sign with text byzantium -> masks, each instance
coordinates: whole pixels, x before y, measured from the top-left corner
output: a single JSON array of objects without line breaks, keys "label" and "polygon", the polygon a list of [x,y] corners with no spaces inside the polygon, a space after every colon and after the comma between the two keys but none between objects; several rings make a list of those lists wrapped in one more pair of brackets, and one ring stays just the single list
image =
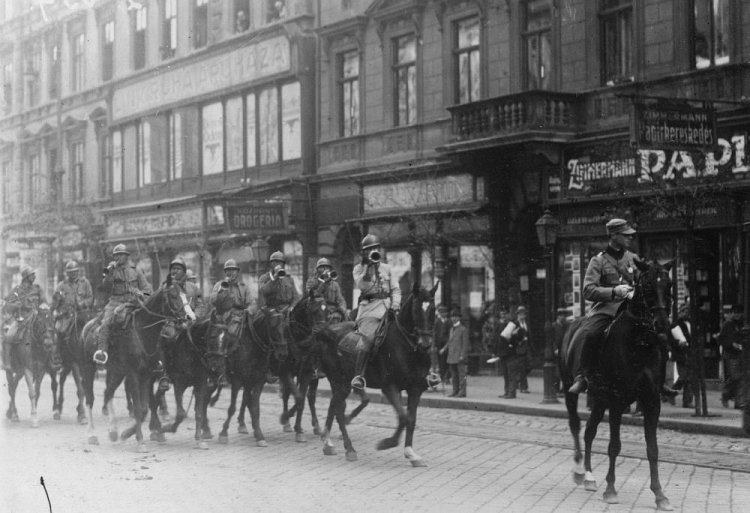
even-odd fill
[{"label": "sign with text byzantium", "polygon": [[281,202],[271,203],[257,202],[255,203],[244,203],[236,205],[227,205],[225,218],[228,230],[233,233],[239,232],[255,234],[269,234],[284,231],[288,228],[288,204]]},{"label": "sign with text byzantium", "polygon": [[734,133],[719,137],[714,147],[707,152],[663,149],[634,149],[624,140],[572,148],[565,151],[564,166],[559,177],[551,177],[549,185],[551,199],[586,196],[611,195],[653,188],[653,178],[658,176],[677,185],[681,183],[688,184],[699,179],[711,179],[721,182],[750,179],[750,157],[747,153],[748,133]]},{"label": "sign with text byzantium", "polygon": [[631,124],[631,144],[640,149],[683,150],[709,150],[717,145],[716,112],[711,108],[695,108],[688,105],[659,102],[655,104],[634,103]]}]

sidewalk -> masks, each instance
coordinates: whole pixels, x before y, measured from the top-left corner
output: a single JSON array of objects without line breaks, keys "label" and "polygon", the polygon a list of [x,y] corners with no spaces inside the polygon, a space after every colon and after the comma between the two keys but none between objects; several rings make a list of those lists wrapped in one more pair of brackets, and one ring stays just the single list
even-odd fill
[{"label": "sidewalk", "polygon": [[[543,404],[543,378],[531,374],[528,378],[530,393],[526,394],[517,393],[517,399],[504,399],[497,396],[503,394],[503,376],[468,376],[467,398],[451,398],[447,396],[452,392],[450,385],[440,385],[437,391],[428,391],[423,394],[420,405],[424,407],[464,409],[504,412],[518,414],[568,418],[563,398],[558,398],[559,404]],[[696,417],[694,408],[686,409],[681,407],[681,396],[676,397],[676,407],[668,403],[662,403],[660,427],[692,433],[711,434],[733,437],[746,437],[742,427],[742,411],[732,408],[733,404],[730,400],[730,408],[724,408],[721,404],[720,391],[706,390],[709,417]],[[580,398],[578,411],[583,421],[589,417],[586,407],[586,397],[583,393]],[[330,386],[328,380],[320,379],[318,393],[325,397],[330,397]],[[642,419],[626,413],[623,417],[623,424],[642,425]],[[376,390],[367,389],[372,402],[387,402]],[[276,386],[267,386],[266,391],[277,390]]]}]

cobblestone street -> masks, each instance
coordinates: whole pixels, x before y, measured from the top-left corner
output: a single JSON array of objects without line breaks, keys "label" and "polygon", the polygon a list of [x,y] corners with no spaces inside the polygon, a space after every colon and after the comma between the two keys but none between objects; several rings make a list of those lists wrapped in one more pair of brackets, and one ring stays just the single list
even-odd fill
[{"label": "cobblestone street", "polygon": [[[347,463],[339,437],[337,456],[323,456],[321,441],[312,434],[306,413],[307,443],[298,443],[276,423],[281,404],[275,393],[265,393],[261,403],[262,425],[270,447],[257,448],[251,436],[238,434],[233,419],[228,446],[212,440],[208,451],[193,450],[192,414],[166,443],[147,442],[148,453],[135,452],[135,441],[108,442],[106,419],[101,416],[101,382],[97,382],[96,429],[101,445],[87,445],[85,428],[75,423],[73,387],[68,386],[63,420],[53,421],[47,381],[40,402],[40,428],[31,429],[25,385],[19,386],[18,402],[21,422],[4,421],[2,443],[2,488],[0,510],[14,513],[46,511],[48,506],[39,478],[44,476],[54,512],[125,511],[193,512],[247,509],[255,511],[278,511],[293,508],[335,511],[542,511],[652,511],[654,507],[641,428],[623,425],[623,450],[617,469],[618,505],[606,505],[601,499],[607,465],[606,450],[608,427],[601,425],[593,459],[599,489],[594,494],[574,485],[571,479],[572,457],[567,422],[562,419],[448,409],[420,408],[414,449],[426,460],[427,468],[412,468],[403,457],[403,449],[377,452],[374,444],[391,433],[396,421],[389,407],[373,403],[349,429],[360,459]],[[710,435],[694,435],[660,429],[661,481],[674,509],[689,512],[744,511],[750,495],[750,440]],[[208,412],[214,434],[221,429],[228,398],[228,393]],[[7,387],[3,385],[2,408],[7,408]],[[116,398],[119,413],[125,412],[122,396]],[[325,411],[327,399],[319,399],[319,411]],[[121,429],[130,423],[124,419]]]}]

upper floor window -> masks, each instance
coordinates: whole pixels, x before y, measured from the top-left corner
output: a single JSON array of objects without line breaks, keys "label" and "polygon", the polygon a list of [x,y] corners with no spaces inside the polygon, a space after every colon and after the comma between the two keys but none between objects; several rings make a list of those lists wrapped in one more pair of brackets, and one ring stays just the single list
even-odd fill
[{"label": "upper floor window", "polygon": [[633,47],[633,13],[632,0],[602,0],[600,13],[601,35],[601,78],[603,83],[612,85],[619,82],[631,80],[633,75],[632,61]]},{"label": "upper floor window", "polygon": [[344,53],[339,56],[339,67],[338,71],[339,91],[339,104],[340,116],[339,131],[341,136],[351,136],[359,133],[360,125],[360,121],[359,96],[360,92],[359,81],[359,55],[356,50]]},{"label": "upper floor window", "polygon": [[38,104],[40,100],[40,75],[42,55],[41,46],[38,41],[31,41],[26,48],[26,58],[24,66],[24,80],[26,89],[27,101],[29,106],[34,106]]},{"label": "upper floor window", "polygon": [[136,125],[137,150],[136,154],[138,158],[139,184],[144,185],[152,184],[151,161],[151,126],[148,120]]},{"label": "upper floor window", "polygon": [[266,0],[266,22],[270,23],[271,22],[278,21],[287,17],[287,11],[286,2],[283,0]]},{"label": "upper floor window", "polygon": [[2,111],[5,115],[10,112],[12,106],[13,86],[13,68],[12,64],[9,60],[2,63],[2,68],[0,69],[2,82],[2,97],[0,97],[0,106],[2,106]]},{"label": "upper floor window", "polygon": [[83,199],[84,195],[84,145],[82,141],[78,141],[71,144],[70,151],[70,158],[71,162],[70,166],[71,172],[71,197],[73,201],[79,201]]},{"label": "upper floor window", "polygon": [[219,102],[202,107],[202,127],[203,175],[209,175],[223,172],[224,167],[224,138],[223,140],[224,124],[223,105]]},{"label": "upper floor window", "polygon": [[729,8],[730,0],[694,0],[693,47],[695,69],[700,69],[716,65],[722,65],[730,62],[729,48],[730,38],[730,15]]},{"label": "upper floor window", "polygon": [[524,28],[523,33],[526,69],[525,80],[525,86],[527,90],[538,89],[548,89],[550,84],[551,48],[550,44],[551,30],[551,9],[549,0],[527,0],[524,5]]},{"label": "upper floor window", "polygon": [[111,164],[112,168],[111,189],[113,193],[120,193],[123,189],[123,166],[124,162],[123,153],[123,136],[122,131],[118,130],[112,133],[112,149]]},{"label": "upper floor window", "polygon": [[71,81],[71,90],[76,91],[82,90],[84,85],[84,60],[85,38],[84,33],[82,32],[72,36],[71,41],[72,54],[71,65],[72,70]]},{"label": "upper floor window", "polygon": [[241,33],[247,31],[250,26],[250,0],[234,0],[234,33]]},{"label": "upper floor window", "polygon": [[144,68],[146,63],[146,40],[147,18],[147,8],[144,6],[132,11],[131,16],[132,23],[133,51],[133,66],[136,70]]},{"label": "upper floor window", "polygon": [[99,185],[99,193],[100,197],[106,197],[111,193],[110,180],[112,157],[111,136],[104,130],[102,130],[99,137],[100,180]]},{"label": "upper floor window", "polygon": [[30,197],[31,201],[31,205],[42,205],[45,201],[45,193],[47,189],[47,184],[41,171],[40,158],[39,153],[29,156],[28,166],[29,170],[31,192]]},{"label": "upper floor window", "polygon": [[61,59],[60,42],[58,37],[53,37],[48,42],[48,93],[50,98],[57,98],[60,92],[61,76],[60,69]]},{"label": "upper floor window", "polygon": [[2,213],[7,214],[11,211],[11,207],[10,203],[11,199],[11,161],[3,161],[0,170],[2,174],[0,186],[2,189]]},{"label": "upper floor window", "polygon": [[416,92],[416,38],[413,34],[394,39],[393,74],[395,106],[394,113],[394,125],[399,126],[413,124],[416,120],[417,109]]},{"label": "upper floor window", "polygon": [[182,115],[178,112],[170,112],[167,119],[168,141],[168,180],[174,180],[182,178],[183,174],[182,139]]},{"label": "upper floor window", "polygon": [[208,0],[194,0],[193,17],[193,44],[194,48],[201,48],[207,44],[208,28]]},{"label": "upper floor window", "polygon": [[160,48],[162,59],[168,59],[175,56],[177,47],[177,0],[164,0],[162,15],[162,42]]},{"label": "upper floor window", "polygon": [[101,52],[102,66],[102,81],[108,81],[113,77],[114,61],[114,47],[115,33],[114,20],[108,20],[101,26],[102,36],[102,48]]},{"label": "upper floor window", "polygon": [[11,19],[14,15],[14,10],[13,8],[14,4],[14,0],[0,0],[0,22],[6,21]]},{"label": "upper floor window", "polygon": [[454,27],[455,55],[456,90],[457,102],[462,103],[474,102],[480,99],[480,89],[481,85],[480,72],[480,24],[479,19],[475,17],[457,22]]}]

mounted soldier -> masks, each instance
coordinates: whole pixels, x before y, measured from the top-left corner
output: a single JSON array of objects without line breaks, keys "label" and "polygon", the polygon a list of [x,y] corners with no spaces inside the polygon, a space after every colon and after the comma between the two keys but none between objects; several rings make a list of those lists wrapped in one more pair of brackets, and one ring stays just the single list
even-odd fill
[{"label": "mounted soldier", "polygon": [[107,353],[110,335],[111,327],[115,317],[115,311],[119,306],[122,310],[128,305],[134,305],[146,295],[151,295],[152,289],[143,272],[135,266],[130,264],[129,259],[130,254],[124,244],[117,244],[113,250],[113,259],[104,270],[103,282],[111,287],[111,294],[108,302],[104,309],[102,323],[98,335],[97,350],[94,355],[94,361],[100,364],[106,364],[108,357]]},{"label": "mounted soldier", "polygon": [[210,296],[209,302],[216,310],[216,317],[227,326],[227,334],[230,338],[230,345],[234,344],[238,339],[244,319],[245,311],[249,311],[253,303],[248,286],[240,278],[240,269],[234,259],[228,259],[224,265],[225,278],[215,283]]},{"label": "mounted soldier", "polygon": [[56,331],[61,335],[66,334],[70,325],[69,320],[76,316],[82,325],[90,319],[94,299],[91,284],[87,278],[79,275],[79,267],[75,261],[70,261],[65,265],[66,280],[60,282],[53,295],[51,307],[55,320]]},{"label": "mounted soldier", "polygon": [[169,278],[162,284],[162,288],[174,285],[179,285],[186,316],[185,320],[168,320],[162,329],[159,339],[160,360],[163,373],[159,381],[159,389],[167,391],[171,383],[168,373],[166,353],[170,345],[178,339],[181,333],[190,328],[193,322],[202,317],[206,310],[201,292],[196,284],[188,281],[187,268],[185,261],[181,257],[177,257],[170,263],[169,272]]},{"label": "mounted soldier", "polygon": [[341,322],[346,319],[346,301],[337,280],[338,273],[333,270],[331,262],[326,258],[320,258],[316,265],[316,274],[308,279],[307,284],[307,290],[312,290],[314,296],[319,297],[324,299],[328,308],[327,313],[329,323],[336,323]]},{"label": "mounted soldier", "polygon": [[11,367],[10,354],[10,345],[23,340],[25,331],[29,327],[34,316],[39,309],[49,309],[41,287],[35,283],[36,273],[31,267],[26,266],[21,270],[22,282],[14,288],[11,294],[5,298],[4,313],[13,316],[10,325],[2,343],[3,368],[8,371]]},{"label": "mounted soldier", "polygon": [[279,250],[270,255],[270,267],[269,272],[265,273],[259,277],[259,294],[258,303],[260,308],[264,308],[281,313],[283,318],[281,335],[278,339],[278,344],[274,349],[278,361],[282,362],[287,358],[288,352],[287,339],[289,335],[288,331],[290,310],[299,299],[299,294],[292,278],[286,271],[286,260],[284,254]]},{"label": "mounted soldier", "polygon": [[400,307],[401,299],[401,292],[398,281],[393,277],[391,266],[382,261],[383,256],[380,243],[376,235],[368,234],[362,240],[362,253],[361,262],[354,267],[353,274],[355,285],[360,291],[359,303],[356,323],[356,327],[359,337],[356,348],[356,353],[355,375],[351,382],[351,386],[356,390],[363,391],[366,385],[364,376],[370,353],[375,343],[376,333],[388,311],[397,313]]}]

